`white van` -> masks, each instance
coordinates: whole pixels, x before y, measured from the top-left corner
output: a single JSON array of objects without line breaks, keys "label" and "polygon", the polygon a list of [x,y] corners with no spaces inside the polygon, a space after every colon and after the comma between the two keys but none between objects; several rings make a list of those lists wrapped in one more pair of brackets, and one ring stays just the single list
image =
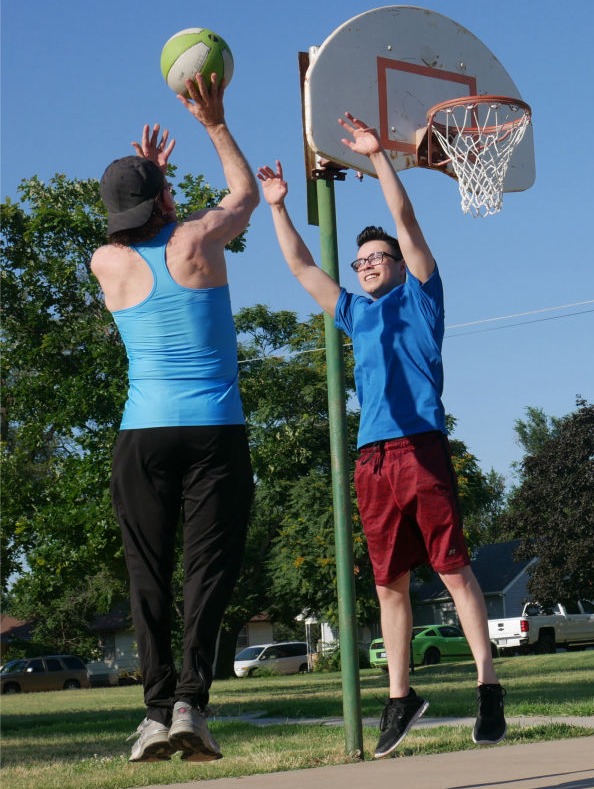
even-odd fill
[{"label": "white van", "polygon": [[252,676],[258,669],[269,670],[274,673],[283,674],[299,673],[308,671],[308,661],[307,644],[303,642],[284,642],[278,643],[249,646],[240,651],[235,657],[234,670],[237,677]]}]

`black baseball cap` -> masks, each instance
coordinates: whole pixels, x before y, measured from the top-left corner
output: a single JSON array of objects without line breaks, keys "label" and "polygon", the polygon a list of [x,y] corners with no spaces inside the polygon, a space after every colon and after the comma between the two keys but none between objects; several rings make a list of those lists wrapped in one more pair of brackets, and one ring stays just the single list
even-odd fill
[{"label": "black baseball cap", "polygon": [[165,177],[157,165],[148,159],[132,155],[115,160],[109,165],[102,176],[100,184],[100,194],[108,212],[108,234],[141,226],[147,222],[152,213],[155,199],[165,187]]}]

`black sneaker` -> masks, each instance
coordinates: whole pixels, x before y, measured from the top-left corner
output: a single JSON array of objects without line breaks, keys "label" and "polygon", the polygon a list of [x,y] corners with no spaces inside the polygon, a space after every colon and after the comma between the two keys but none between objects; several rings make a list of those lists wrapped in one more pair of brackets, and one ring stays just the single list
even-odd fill
[{"label": "black sneaker", "polygon": [[380,759],[390,754],[404,738],[414,723],[422,716],[429,706],[428,702],[416,695],[415,691],[411,688],[407,697],[400,699],[390,699],[385,706],[380,722],[380,728],[381,734],[373,758]]},{"label": "black sneaker", "polygon": [[478,686],[477,693],[478,713],[472,736],[474,742],[481,745],[490,745],[498,743],[504,739],[506,732],[506,723],[504,715],[504,702],[505,690],[498,684],[483,684]]}]

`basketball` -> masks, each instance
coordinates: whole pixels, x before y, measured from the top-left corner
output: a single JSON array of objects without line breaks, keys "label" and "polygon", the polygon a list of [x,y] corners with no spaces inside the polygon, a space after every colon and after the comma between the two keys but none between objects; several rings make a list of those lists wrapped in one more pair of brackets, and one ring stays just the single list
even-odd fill
[{"label": "basketball", "polygon": [[177,94],[187,95],[185,84],[186,79],[194,79],[197,72],[201,73],[210,85],[210,76],[213,72],[217,74],[219,83],[224,78],[228,85],[233,75],[234,66],[232,53],[224,40],[213,31],[203,28],[188,28],[177,33],[166,42],[162,50],[160,63],[163,76],[169,87]]}]

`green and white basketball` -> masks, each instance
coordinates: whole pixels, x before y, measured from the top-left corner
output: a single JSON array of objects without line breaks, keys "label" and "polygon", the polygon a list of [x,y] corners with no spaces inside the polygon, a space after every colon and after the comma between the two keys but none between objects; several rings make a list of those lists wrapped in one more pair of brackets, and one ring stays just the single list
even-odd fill
[{"label": "green and white basketball", "polygon": [[223,78],[229,84],[233,74],[234,65],[232,53],[224,40],[213,31],[203,28],[188,28],[177,33],[166,42],[162,50],[160,63],[162,73],[169,87],[177,94],[186,94],[185,80],[195,78],[196,73],[201,73],[210,85],[210,76],[213,72],[217,74],[219,83]]}]

